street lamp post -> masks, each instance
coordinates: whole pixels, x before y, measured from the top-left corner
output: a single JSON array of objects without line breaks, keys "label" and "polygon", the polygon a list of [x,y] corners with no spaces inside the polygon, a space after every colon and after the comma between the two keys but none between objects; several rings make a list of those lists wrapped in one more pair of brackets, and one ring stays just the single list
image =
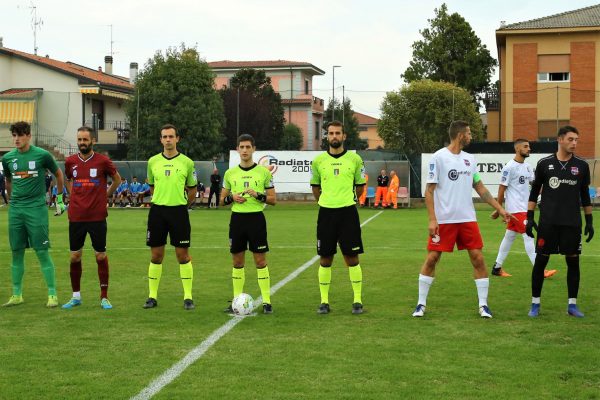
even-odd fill
[{"label": "street lamp post", "polygon": [[339,65],[333,65],[332,70],[332,115],[331,119],[332,121],[335,120],[335,69],[342,67]]}]

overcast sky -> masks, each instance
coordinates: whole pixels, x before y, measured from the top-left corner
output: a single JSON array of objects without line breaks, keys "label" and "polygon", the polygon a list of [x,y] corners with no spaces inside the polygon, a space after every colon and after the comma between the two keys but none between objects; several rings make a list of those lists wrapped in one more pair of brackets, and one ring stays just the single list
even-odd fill
[{"label": "overcast sky", "polygon": [[[441,1],[368,0],[290,1],[261,0],[197,1],[183,0],[104,0],[100,1],[82,0],[0,0],[0,33],[5,47],[33,53],[33,38],[31,4],[37,6],[37,16],[44,22],[37,35],[38,54],[64,61],[72,61],[93,68],[104,65],[104,56],[110,54],[110,25],[113,25],[114,74],[128,76],[129,63],[135,61],[142,67],[155,52],[184,42],[189,46],[196,46],[206,61],[229,60],[288,60],[309,62],[325,71],[326,75],[314,78],[314,95],[327,100],[332,94],[332,65],[340,65],[335,74],[336,97],[341,94],[342,84],[356,111],[379,117],[379,106],[386,91],[398,89],[403,82],[400,76],[407,67],[412,55],[411,44],[420,38],[419,30],[428,26],[427,19],[432,18]],[[476,33],[490,50],[493,57],[497,57],[495,31],[503,19],[509,24],[594,5],[596,1],[576,0],[562,2],[543,0],[448,0],[449,12],[458,12],[469,22]]]}]

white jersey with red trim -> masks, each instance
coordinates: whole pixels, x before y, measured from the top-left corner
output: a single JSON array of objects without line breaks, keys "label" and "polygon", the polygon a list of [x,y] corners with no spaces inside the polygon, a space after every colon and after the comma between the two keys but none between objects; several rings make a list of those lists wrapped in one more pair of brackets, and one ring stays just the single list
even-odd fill
[{"label": "white jersey with red trim", "polygon": [[435,213],[438,224],[458,223],[476,221],[476,217],[472,197],[473,180],[477,170],[477,165],[474,156],[463,151],[458,154],[451,153],[447,148],[442,148],[433,154],[428,166],[428,176],[427,183],[435,183],[434,202]]},{"label": "white jersey with red trim", "polygon": [[513,159],[506,164],[502,170],[501,180],[500,184],[506,187],[505,196],[505,208],[507,212],[511,213],[526,212],[530,190],[530,184],[534,179],[534,175],[532,167],[526,162],[519,163]]}]

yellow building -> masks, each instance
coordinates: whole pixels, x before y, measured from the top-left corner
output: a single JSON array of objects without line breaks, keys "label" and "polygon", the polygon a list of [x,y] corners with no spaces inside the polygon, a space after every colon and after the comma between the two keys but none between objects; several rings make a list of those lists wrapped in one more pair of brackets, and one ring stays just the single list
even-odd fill
[{"label": "yellow building", "polygon": [[379,135],[377,129],[378,119],[358,112],[354,112],[354,115],[358,122],[359,136],[362,139],[367,141],[368,145],[367,149],[380,149],[384,147],[384,142]]},{"label": "yellow building", "polygon": [[600,140],[595,139],[600,127],[600,117],[598,107],[600,88],[599,66],[600,62],[600,4],[589,7],[528,21],[501,26],[496,32],[500,69],[500,98],[498,103],[488,102],[488,140],[511,141],[517,138],[524,138],[534,141],[554,140],[559,126],[569,124],[578,128],[580,132],[579,156],[590,158],[600,154]]}]

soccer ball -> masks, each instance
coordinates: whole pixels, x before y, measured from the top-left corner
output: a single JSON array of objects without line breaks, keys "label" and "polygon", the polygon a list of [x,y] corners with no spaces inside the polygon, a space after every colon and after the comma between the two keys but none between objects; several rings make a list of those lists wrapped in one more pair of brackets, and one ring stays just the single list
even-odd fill
[{"label": "soccer ball", "polygon": [[253,311],[254,305],[254,300],[250,295],[245,293],[241,293],[241,294],[234,298],[232,302],[232,307],[234,314],[242,316],[248,315]]}]

